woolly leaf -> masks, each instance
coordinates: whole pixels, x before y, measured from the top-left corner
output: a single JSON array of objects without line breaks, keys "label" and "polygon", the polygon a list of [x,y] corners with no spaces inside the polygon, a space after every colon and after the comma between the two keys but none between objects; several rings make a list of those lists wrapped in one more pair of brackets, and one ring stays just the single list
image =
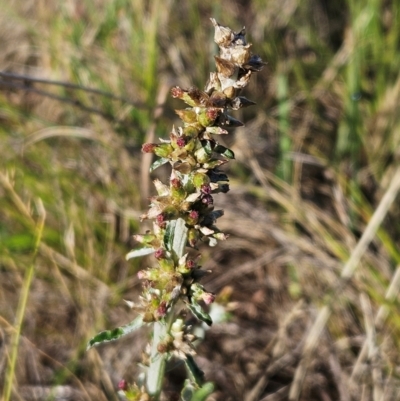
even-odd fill
[{"label": "woolly leaf", "polygon": [[143,247],[133,250],[132,250],[125,256],[126,260],[127,260],[138,257],[145,256],[151,254],[155,252],[155,248]]},{"label": "woolly leaf", "polygon": [[187,235],[188,229],[185,222],[181,217],[176,220],[172,220],[168,222],[165,232],[164,237],[164,243],[168,251],[173,251],[179,259],[184,253],[186,245],[187,239]]},{"label": "woolly leaf", "polygon": [[214,149],[214,153],[215,152],[224,156],[230,159],[234,159],[235,158],[234,153],[232,150],[221,145],[217,145]]},{"label": "woolly leaf", "polygon": [[210,170],[207,175],[210,177],[211,182],[213,182],[215,183],[219,181],[229,181],[229,179],[226,173],[220,171]]},{"label": "woolly leaf", "polygon": [[191,382],[187,380],[181,392],[181,400],[184,401],[192,401],[193,397],[195,393],[195,387]]},{"label": "woolly leaf", "polygon": [[209,237],[209,246],[211,247],[215,247],[217,244],[217,240],[214,238]]},{"label": "woolly leaf", "polygon": [[215,210],[211,212],[210,211],[209,215],[214,221],[223,216],[224,215],[224,211],[222,210]]},{"label": "woolly leaf", "polygon": [[152,164],[150,168],[150,172],[152,172],[159,167],[167,163],[170,160],[167,158],[159,158]]},{"label": "woolly leaf", "polygon": [[173,236],[174,236],[173,241],[173,250],[178,258],[185,254],[184,253],[187,241],[187,237],[188,229],[185,222],[182,218],[176,219],[176,223]]},{"label": "woolly leaf", "polygon": [[205,131],[211,134],[222,135],[228,134],[228,131],[218,126],[213,126],[211,127],[207,127]]},{"label": "woolly leaf", "polygon": [[213,325],[212,324],[212,320],[211,318],[193,298],[190,303],[185,303],[193,314],[195,316],[200,320],[207,324],[209,326]]},{"label": "woolly leaf", "polygon": [[190,354],[186,355],[185,363],[190,373],[190,374],[197,385],[200,386],[204,383],[204,372],[199,368],[194,359]]},{"label": "woolly leaf", "polygon": [[213,150],[212,147],[212,143],[209,141],[205,141],[205,143],[203,145],[204,150],[205,150],[208,155],[211,155]]},{"label": "woolly leaf", "polygon": [[103,331],[99,333],[91,339],[89,341],[86,349],[88,350],[94,346],[98,345],[102,343],[114,341],[140,328],[143,324],[142,316],[138,316],[135,320],[124,326],[119,327],[112,330]]},{"label": "woolly leaf", "polygon": [[176,220],[172,220],[167,223],[167,226],[164,235],[164,243],[167,250],[170,251],[172,250],[173,239],[173,235],[176,223]]}]

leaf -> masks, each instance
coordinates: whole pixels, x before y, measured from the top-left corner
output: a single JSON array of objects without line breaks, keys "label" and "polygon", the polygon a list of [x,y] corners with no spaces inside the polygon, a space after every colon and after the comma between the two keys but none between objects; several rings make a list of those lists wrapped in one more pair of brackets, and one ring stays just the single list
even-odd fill
[{"label": "leaf", "polygon": [[187,235],[188,229],[185,222],[181,217],[176,220],[169,221],[164,235],[164,243],[167,250],[172,252],[179,258],[184,255],[185,250],[187,241]]},{"label": "leaf", "polygon": [[214,390],[214,386],[213,383],[209,382],[206,382],[202,387],[197,390],[191,400],[192,401],[204,401],[209,397],[207,396],[211,395]]},{"label": "leaf", "polygon": [[193,397],[195,393],[195,386],[188,380],[186,380],[185,385],[182,390],[181,395],[181,400],[184,401],[192,401]]},{"label": "leaf", "polygon": [[245,125],[240,121],[236,119],[231,116],[227,115],[227,120],[225,121],[225,125],[231,127],[240,127]]},{"label": "leaf", "polygon": [[217,240],[214,238],[209,237],[209,246],[211,247],[215,247],[217,244]]},{"label": "leaf", "polygon": [[157,160],[150,166],[150,172],[152,172],[159,167],[167,163],[170,160],[167,158],[161,158]]},{"label": "leaf", "polygon": [[186,303],[187,306],[193,314],[195,316],[200,320],[204,322],[209,326],[213,325],[212,324],[212,320],[211,318],[202,308],[196,301],[192,299],[190,303]]},{"label": "leaf", "polygon": [[132,250],[125,256],[126,260],[151,254],[155,252],[155,249],[153,248],[147,247],[143,247],[133,250]]},{"label": "leaf", "polygon": [[211,395],[214,390],[214,385],[210,382],[206,383],[200,388],[193,383],[188,380],[186,380],[183,388],[181,394],[181,401],[205,401],[209,395]]},{"label": "leaf", "polygon": [[211,134],[221,135],[228,134],[228,131],[220,127],[212,126],[214,127],[208,127],[206,128],[206,132],[209,132]]},{"label": "leaf", "polygon": [[233,110],[237,110],[243,107],[247,107],[253,105],[257,104],[256,103],[244,97],[238,96],[240,97],[237,97],[231,101],[231,105]]},{"label": "leaf", "polygon": [[223,216],[224,215],[224,211],[222,210],[215,210],[210,213],[209,214],[210,217],[215,221],[219,218]]},{"label": "leaf", "polygon": [[201,386],[204,382],[204,372],[199,368],[191,354],[187,354],[186,356],[185,363],[193,379],[198,386]]},{"label": "leaf", "polygon": [[226,174],[226,173],[219,171],[211,170],[208,174],[210,178],[211,182],[216,183],[220,181],[224,181],[228,182],[229,180],[227,175]]},{"label": "leaf", "polygon": [[207,236],[208,235],[210,235],[214,233],[215,231],[205,226],[201,226],[199,229],[201,233]]},{"label": "leaf", "polygon": [[191,194],[184,200],[187,202],[191,202],[191,203],[196,201],[201,195],[201,192],[196,192]]},{"label": "leaf", "polygon": [[234,152],[230,149],[227,148],[221,145],[217,145],[214,149],[214,153],[215,152],[224,156],[230,159],[234,159],[235,157]]},{"label": "leaf", "polygon": [[208,162],[203,164],[203,167],[208,169],[212,169],[216,167],[220,166],[227,163],[227,162],[228,161],[224,160],[213,159]]},{"label": "leaf", "polygon": [[167,225],[164,236],[164,243],[167,250],[170,251],[172,250],[173,239],[173,235],[176,223],[176,220],[172,220],[167,223]]},{"label": "leaf", "polygon": [[165,196],[169,195],[169,186],[168,186],[164,184],[158,179],[157,179],[153,181],[154,184],[158,194],[158,196]]},{"label": "leaf", "polygon": [[212,144],[211,141],[205,141],[206,143],[204,144],[203,142],[203,148],[208,155],[211,155],[213,150],[212,148]]},{"label": "leaf", "polygon": [[88,350],[94,346],[98,345],[102,343],[114,341],[140,328],[143,324],[142,316],[140,314],[138,317],[128,324],[114,329],[110,330],[103,331],[99,333],[91,339],[88,342],[86,350]]},{"label": "leaf", "polygon": [[175,253],[178,258],[179,258],[184,255],[187,241],[187,237],[188,229],[185,222],[182,218],[176,219],[176,223],[173,235],[173,247],[172,249]]}]

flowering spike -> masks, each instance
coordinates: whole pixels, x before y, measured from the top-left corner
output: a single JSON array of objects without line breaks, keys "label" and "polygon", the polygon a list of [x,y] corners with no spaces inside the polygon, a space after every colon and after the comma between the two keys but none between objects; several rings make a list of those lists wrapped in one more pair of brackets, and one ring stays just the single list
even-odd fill
[{"label": "flowering spike", "polygon": [[[201,240],[214,247],[218,241],[224,240],[228,237],[217,228],[216,222],[223,214],[223,210],[214,210],[213,194],[229,192],[228,176],[217,168],[234,158],[233,151],[218,143],[214,136],[228,133],[227,128],[243,126],[242,122],[229,115],[230,111],[249,106],[255,103],[239,95],[248,83],[252,74],[261,70],[264,64],[260,57],[251,53],[251,45],[246,42],[244,28],[237,33],[211,19],[215,29],[214,39],[220,50],[219,55],[215,56],[216,72],[211,73],[204,91],[192,86],[186,90],[176,86],[171,89],[171,96],[185,102],[189,107],[175,112],[182,121],[182,126],[171,130],[168,140],[162,140],[158,143],[147,143],[142,146],[142,152],[153,153],[163,159],[152,164],[153,168],[169,163],[172,169],[168,185],[157,179],[154,183],[158,195],[150,198],[150,207],[141,219],[153,219],[153,232],[135,236],[136,240],[143,245],[147,254],[153,254],[154,267],[139,271],[138,276],[143,282],[143,290],[140,307],[135,303],[135,308],[141,311],[143,322],[154,323],[155,328],[147,380],[147,391],[151,396],[160,394],[159,384],[163,380],[151,380],[152,371],[162,371],[160,360],[171,354],[186,360],[194,353],[192,342],[195,336],[188,334],[188,328],[181,319],[176,319],[174,308],[176,302],[182,300],[194,316],[211,326],[212,320],[203,309],[204,304],[208,305],[215,300],[215,295],[207,291],[199,282],[208,271],[201,270],[196,259],[186,253],[186,246],[195,248]],[[120,390],[126,394],[133,389],[121,381]]]}]

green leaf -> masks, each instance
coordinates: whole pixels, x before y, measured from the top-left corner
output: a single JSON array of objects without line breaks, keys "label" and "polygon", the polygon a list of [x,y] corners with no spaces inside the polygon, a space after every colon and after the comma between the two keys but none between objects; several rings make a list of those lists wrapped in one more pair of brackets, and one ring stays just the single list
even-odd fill
[{"label": "green leaf", "polygon": [[194,316],[195,316],[200,320],[204,322],[209,326],[213,325],[212,324],[212,320],[211,318],[202,308],[196,301],[192,299],[190,303],[186,303],[187,307],[190,309]]},{"label": "green leaf", "polygon": [[196,390],[194,385],[188,380],[186,380],[185,385],[182,390],[181,395],[181,400],[184,401],[192,401],[194,395]]},{"label": "green leaf", "polygon": [[133,250],[132,250],[125,256],[126,260],[151,254],[155,252],[155,249],[153,248],[147,247],[143,247]]},{"label": "green leaf", "polygon": [[214,221],[223,216],[224,215],[224,211],[222,210],[215,210],[210,213],[209,214],[210,218],[214,220]]},{"label": "green leaf", "polygon": [[186,355],[185,363],[187,367],[192,378],[197,385],[200,386],[204,383],[204,372],[199,368],[194,359],[190,354]]},{"label": "green leaf", "polygon": [[189,380],[186,380],[183,388],[181,393],[181,397],[182,401],[205,401],[209,395],[211,395],[214,390],[214,385],[210,382],[206,383],[200,388],[193,383]]},{"label": "green leaf", "polygon": [[213,150],[212,147],[212,143],[210,141],[206,141],[206,142],[203,146],[204,149],[208,155],[211,155]]},{"label": "green leaf", "polygon": [[214,149],[214,153],[215,152],[224,156],[230,159],[234,159],[235,157],[234,153],[232,150],[221,145],[217,145]]},{"label": "green leaf", "polygon": [[174,253],[178,259],[179,258],[182,257],[184,253],[187,241],[187,235],[188,229],[185,222],[182,218],[178,218],[177,220],[173,220],[168,223],[164,236],[164,242],[166,249]]},{"label": "green leaf", "polygon": [[225,122],[226,126],[228,126],[232,128],[235,127],[240,127],[245,125],[240,121],[236,119],[229,115],[227,115],[227,120]]},{"label": "green leaf", "polygon": [[173,241],[174,229],[175,231],[176,220],[172,220],[167,223],[167,225],[164,236],[164,243],[167,250],[170,251],[172,250]]},{"label": "green leaf", "polygon": [[167,163],[170,160],[167,158],[159,158],[152,164],[150,168],[150,172],[152,172],[159,167]]},{"label": "green leaf", "polygon": [[182,218],[178,218],[176,222],[174,233],[173,244],[173,250],[178,258],[182,257],[184,255],[187,241],[187,237],[188,229],[185,222]]},{"label": "green leaf", "polygon": [[209,395],[211,395],[214,390],[214,386],[213,383],[209,382],[206,382],[201,388],[196,391],[191,401],[205,401]]},{"label": "green leaf", "polygon": [[99,333],[91,339],[88,342],[86,350],[88,350],[94,346],[98,345],[102,343],[114,341],[140,328],[143,324],[142,316],[138,316],[138,317],[128,324],[114,329],[110,330],[103,331]]}]

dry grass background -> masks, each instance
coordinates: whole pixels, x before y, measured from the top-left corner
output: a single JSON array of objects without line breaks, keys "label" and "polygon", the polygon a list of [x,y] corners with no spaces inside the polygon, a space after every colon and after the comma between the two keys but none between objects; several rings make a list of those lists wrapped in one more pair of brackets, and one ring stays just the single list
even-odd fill
[{"label": "dry grass background", "polygon": [[[176,119],[172,110],[183,106],[166,96],[171,84],[204,86],[215,53],[209,16],[238,30],[244,24],[255,50],[268,64],[245,91],[258,104],[239,116],[247,125],[225,139],[235,152],[236,160],[230,164],[231,193],[216,197],[216,205],[227,212],[219,225],[231,238],[214,249],[202,248],[204,266],[214,271],[206,280],[207,288],[234,302],[230,321],[212,326],[198,350],[198,362],[217,387],[210,400],[342,400],[397,401],[400,397],[400,321],[399,317],[400,209],[396,196],[399,189],[400,93],[400,5],[397,1],[315,0],[189,1],[67,0],[63,2],[0,0],[0,393],[3,400],[116,400],[115,386],[121,378],[133,380],[149,334],[144,330],[120,341],[85,352],[86,341],[98,331],[129,322],[135,316],[124,306],[123,299],[136,299],[141,287],[135,273],[147,261],[126,262],[124,256],[131,248],[131,235],[146,229],[137,222],[152,188],[147,171],[149,160],[141,157],[140,146],[146,140],[166,136]],[[179,367],[168,372],[171,384],[181,379]],[[55,85],[46,81],[59,81],[70,85]]]}]

